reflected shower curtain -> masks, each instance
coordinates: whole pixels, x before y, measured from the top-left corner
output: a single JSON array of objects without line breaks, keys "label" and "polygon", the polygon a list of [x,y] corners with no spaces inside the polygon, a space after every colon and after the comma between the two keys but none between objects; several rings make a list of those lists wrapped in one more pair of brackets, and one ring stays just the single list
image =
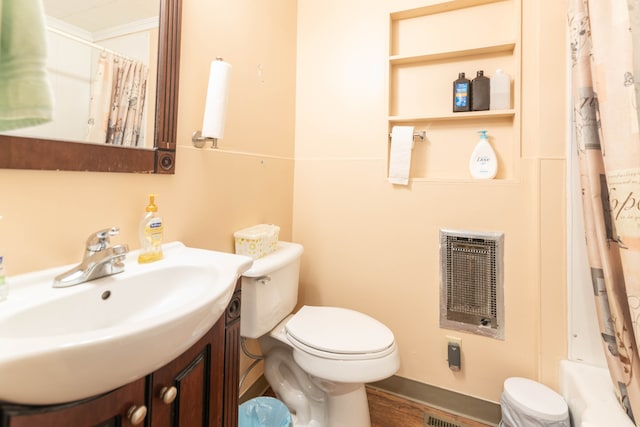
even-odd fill
[{"label": "reflected shower curtain", "polygon": [[143,120],[147,75],[147,67],[141,62],[102,52],[98,61],[96,75],[92,84],[87,136],[86,141],[93,142],[135,147],[142,146],[144,142],[139,139]]},{"label": "reflected shower curtain", "polygon": [[640,363],[637,344],[640,340],[640,203],[640,144],[638,96],[640,73],[638,66],[640,47],[639,0],[569,0],[569,21],[572,63],[572,95],[575,132],[580,168],[580,178],[585,221],[585,236],[600,330],[606,358],[618,399],[632,420],[640,415]]}]

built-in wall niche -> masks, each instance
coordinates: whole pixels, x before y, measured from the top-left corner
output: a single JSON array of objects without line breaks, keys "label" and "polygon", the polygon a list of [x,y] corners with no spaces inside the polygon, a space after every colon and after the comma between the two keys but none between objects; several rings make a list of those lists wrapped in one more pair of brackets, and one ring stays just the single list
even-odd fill
[{"label": "built-in wall niche", "polygon": [[419,122],[415,124],[416,128],[426,129],[426,141],[415,141],[412,154],[410,171],[414,180],[427,179],[450,180],[472,179],[469,170],[469,160],[473,150],[480,139],[479,129],[487,129],[490,144],[496,153],[498,160],[498,173],[495,179],[505,179],[513,177],[515,172],[512,158],[516,156],[518,147],[513,144],[512,116],[500,119],[493,118],[489,120],[483,118],[459,120],[454,125],[449,121],[435,121],[423,128]]},{"label": "built-in wall niche", "polygon": [[[520,28],[521,0],[448,0],[413,9],[391,12],[390,18],[388,122],[390,132],[394,125],[412,125],[418,130],[426,130],[426,142],[416,142],[412,155],[411,176],[412,181],[429,180],[471,180],[468,165],[470,155],[479,138],[477,131],[483,129],[488,131],[490,142],[498,157],[499,165],[497,180],[514,179],[520,155]],[[511,76],[511,109],[500,110],[452,113],[452,85],[459,72],[463,72],[472,80],[481,69],[490,78],[499,68]]]}]

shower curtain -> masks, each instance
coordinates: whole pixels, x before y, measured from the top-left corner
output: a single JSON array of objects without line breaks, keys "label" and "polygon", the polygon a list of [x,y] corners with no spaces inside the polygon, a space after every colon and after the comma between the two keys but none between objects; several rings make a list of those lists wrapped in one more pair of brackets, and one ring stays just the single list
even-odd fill
[{"label": "shower curtain", "polygon": [[640,0],[569,0],[568,20],[572,61],[571,68],[573,115],[580,169],[580,178],[585,221],[585,238],[602,341],[607,362],[619,402],[632,420],[640,415],[640,363],[637,344],[640,340],[640,213],[640,140],[638,103],[640,99]]},{"label": "shower curtain", "polygon": [[143,120],[147,75],[147,67],[141,62],[125,58],[106,52],[102,52],[98,60],[96,76],[92,83],[87,136],[86,141],[93,142],[135,147],[144,145],[140,135]]}]

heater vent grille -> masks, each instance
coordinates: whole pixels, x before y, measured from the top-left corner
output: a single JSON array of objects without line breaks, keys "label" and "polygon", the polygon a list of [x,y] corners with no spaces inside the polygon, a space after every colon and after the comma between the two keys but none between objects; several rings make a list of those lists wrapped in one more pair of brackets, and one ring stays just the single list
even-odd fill
[{"label": "heater vent grille", "polygon": [[427,427],[462,427],[458,424],[452,423],[433,416],[427,415],[429,416],[425,416],[425,420],[424,425]]},{"label": "heater vent grille", "polygon": [[463,330],[502,339],[503,335],[503,279],[503,233],[486,233],[440,230],[441,256],[441,291],[440,326],[448,329]]}]

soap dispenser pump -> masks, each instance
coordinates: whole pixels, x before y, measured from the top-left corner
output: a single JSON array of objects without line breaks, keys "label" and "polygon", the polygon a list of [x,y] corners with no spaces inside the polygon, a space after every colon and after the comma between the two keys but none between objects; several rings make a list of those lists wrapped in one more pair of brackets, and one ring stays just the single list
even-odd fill
[{"label": "soap dispenser pump", "polygon": [[140,246],[140,253],[138,259],[138,263],[148,263],[162,259],[163,255],[161,246],[163,238],[163,223],[161,217],[157,214],[158,208],[155,204],[155,194],[149,194],[149,203],[146,207],[146,213],[141,221],[139,230]]},{"label": "soap dispenser pump", "polygon": [[481,136],[479,141],[472,153],[469,164],[470,172],[473,178],[480,179],[493,179],[497,173],[497,157],[488,140],[486,129],[479,131]]}]

